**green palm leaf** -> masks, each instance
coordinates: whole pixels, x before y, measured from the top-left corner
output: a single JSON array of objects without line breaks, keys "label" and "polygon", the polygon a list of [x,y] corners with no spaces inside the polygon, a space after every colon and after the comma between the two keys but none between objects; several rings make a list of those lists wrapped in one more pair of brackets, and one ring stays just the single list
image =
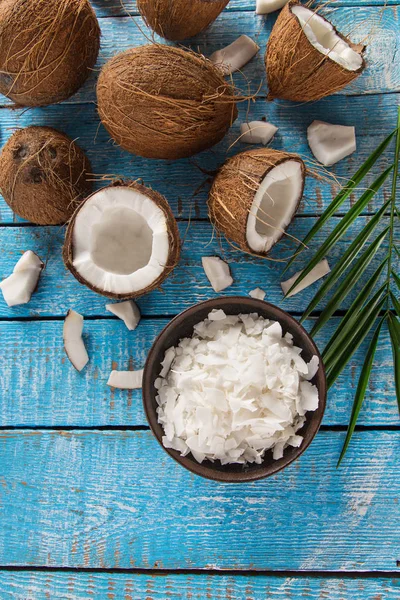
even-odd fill
[{"label": "green palm leaf", "polygon": [[388,324],[391,340],[392,349],[394,365],[394,373],[396,392],[397,399],[399,410],[400,412],[400,323],[394,316],[389,313],[388,316]]},{"label": "green palm leaf", "polygon": [[329,319],[347,296],[352,290],[354,286],[370,264],[386,237],[389,230],[389,226],[380,234],[354,264],[352,268],[343,280],[319,317],[311,332],[311,335],[315,335]]},{"label": "green palm leaf", "polygon": [[391,165],[377,178],[368,190],[364,192],[360,198],[341,220],[315,254],[288,291],[286,295],[290,293],[327,254],[330,249],[340,240],[350,226],[369,203],[375,194],[381,187],[393,169],[393,165]]},{"label": "green palm leaf", "polygon": [[392,270],[391,274],[399,290],[400,290],[400,277]]},{"label": "green palm leaf", "polygon": [[396,312],[398,317],[400,318],[400,303],[396,296],[392,293],[394,292],[390,292],[390,297],[394,308]]},{"label": "green palm leaf", "polygon": [[305,247],[328,220],[338,209],[356,188],[363,179],[370,171],[373,166],[385,150],[396,133],[395,129],[376,149],[368,158],[343,188],[322,214],[315,225],[311,229],[297,249],[293,256],[289,261],[285,268],[284,273],[289,268],[294,261],[296,257]]},{"label": "green palm leaf", "polygon": [[378,325],[373,336],[367,352],[358,383],[349,424],[345,440],[337,465],[339,466],[346,452],[355,428],[358,417],[364,400],[370,377],[376,351],[381,330],[384,319],[382,319]]}]

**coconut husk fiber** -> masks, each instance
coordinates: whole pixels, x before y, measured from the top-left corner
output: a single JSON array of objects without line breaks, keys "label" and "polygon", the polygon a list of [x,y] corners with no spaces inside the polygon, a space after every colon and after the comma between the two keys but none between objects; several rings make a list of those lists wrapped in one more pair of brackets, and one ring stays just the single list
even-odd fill
[{"label": "coconut husk fiber", "polygon": [[[363,60],[361,68],[356,71],[349,71],[334,61],[327,55],[323,55],[312,45],[303,31],[299,20],[292,12],[292,7],[301,4],[295,0],[291,0],[281,11],[271,33],[266,50],[265,60],[269,92],[268,99],[280,98],[300,102],[314,101],[339,91],[358,77],[366,66]],[[362,54],[364,47],[355,44],[335,30],[336,34],[358,53]]]},{"label": "coconut husk fiber", "polygon": [[219,15],[229,2],[229,0],[138,0],[137,4],[138,8],[146,23],[150,27],[159,35],[169,40],[176,41],[180,41],[194,36],[208,27]]},{"label": "coconut husk fiber", "polygon": [[73,95],[82,85],[89,75],[96,62],[99,50],[100,30],[95,14],[88,0],[3,0],[0,4],[0,92],[22,106],[40,106],[59,102]]},{"label": "coconut husk fiber", "polygon": [[233,87],[227,84],[219,70],[207,59],[199,54],[163,45],[152,44],[128,50],[117,55],[104,66],[100,75],[97,87],[98,111],[103,124],[116,142],[129,152],[148,158],[175,159],[191,156],[214,145],[221,140],[237,117],[237,111]]},{"label": "coconut husk fiber", "polygon": [[163,212],[166,219],[169,241],[169,252],[167,264],[159,277],[149,286],[137,292],[128,294],[118,294],[104,290],[93,285],[81,276],[75,268],[73,264],[74,253],[73,236],[75,221],[78,214],[84,203],[90,199],[93,194],[91,195],[78,207],[68,225],[63,248],[63,258],[65,265],[68,269],[80,283],[86,286],[94,292],[112,299],[123,300],[140,297],[159,287],[163,282],[172,272],[178,263],[180,255],[181,242],[178,227],[169,204],[165,197],[150,188],[136,182],[130,181],[117,181],[110,185],[113,187],[129,187],[150,198]]},{"label": "coconut husk fiber", "polygon": [[[246,234],[247,221],[257,191],[262,181],[271,169],[288,160],[294,160],[300,163],[302,167],[303,183],[304,190],[305,166],[302,160],[296,155],[268,148],[260,148],[242,152],[227,160],[225,164],[221,167],[215,178],[210,191],[208,202],[209,216],[212,223],[227,239],[233,241],[241,250],[262,256],[267,254],[254,252],[247,243]],[[268,214],[262,217],[268,222]],[[282,231],[279,238],[285,233]],[[299,203],[302,195],[301,191]]]},{"label": "coconut husk fiber", "polygon": [[92,190],[92,184],[88,179],[91,169],[90,162],[81,148],[66,135],[49,127],[30,126],[15,132],[7,142],[0,155],[0,190],[9,206],[17,215],[36,224],[47,225],[63,224],[70,218],[78,205]]}]

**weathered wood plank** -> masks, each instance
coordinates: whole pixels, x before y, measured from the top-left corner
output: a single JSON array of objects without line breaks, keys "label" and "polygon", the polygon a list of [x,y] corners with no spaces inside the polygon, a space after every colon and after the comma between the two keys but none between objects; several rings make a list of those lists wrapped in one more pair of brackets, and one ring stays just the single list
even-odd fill
[{"label": "weathered wood plank", "polygon": [[[379,93],[400,91],[400,71],[398,67],[400,48],[400,32],[399,17],[396,7],[387,7],[382,13],[382,6],[368,6],[355,9],[348,7],[341,7],[336,10],[328,9],[332,21],[343,34],[351,33],[355,42],[370,39],[366,54],[368,68],[359,78],[338,95],[349,95],[365,93]],[[253,82],[254,92],[258,89],[260,82],[265,79],[265,69],[263,56],[268,38],[277,15],[271,15],[265,20],[256,17],[253,12],[224,12],[208,30],[200,34],[191,42],[190,46],[208,56],[218,49],[225,46],[244,33],[256,39],[261,48],[259,53],[243,70],[245,78],[241,75],[233,77],[236,83],[247,88],[247,81]],[[145,27],[141,18],[137,17],[101,18],[102,40],[98,68],[118,51],[146,43],[151,32]],[[68,103],[95,101],[95,85],[98,69],[95,69],[92,75],[81,89]],[[266,88],[264,84],[259,94],[266,95]],[[11,104],[5,97],[1,102],[5,104]]]},{"label": "weathered wood plank", "polygon": [[[356,126],[358,148],[356,153],[329,169],[343,183],[367,157],[377,145],[395,126],[399,95],[395,94],[348,97],[331,97],[317,103],[300,105],[293,110],[288,102],[267,103],[262,98],[248,106],[246,102],[240,105],[240,116],[223,141],[213,149],[191,159],[175,161],[152,161],[133,156],[112,144],[106,131],[99,123],[94,104],[75,106],[73,111],[69,105],[59,105],[33,111],[0,109],[0,115],[2,143],[17,129],[31,124],[52,126],[66,132],[72,139],[76,139],[87,152],[92,164],[93,173],[99,176],[105,174],[130,178],[142,178],[146,184],[166,195],[176,216],[187,218],[207,217],[206,203],[210,177],[205,173],[215,171],[229,155],[248,149],[248,145],[236,141],[240,134],[240,122],[245,121],[247,113],[250,120],[265,118],[279,126],[279,130],[272,143],[272,147],[298,153],[308,161],[312,160],[306,137],[307,126],[315,119]],[[308,177],[303,201],[298,214],[318,214],[328,205],[337,189],[337,185]],[[0,220],[3,225],[17,220],[8,206],[0,196]],[[381,205],[382,195],[378,194],[370,207],[371,212]],[[391,148],[380,163],[381,167],[388,164],[393,155]],[[350,205],[344,204],[343,211]]]},{"label": "weathered wood plank", "polygon": [[281,577],[228,575],[175,574],[159,575],[131,574],[36,572],[20,572],[0,571],[0,584],[3,600],[82,600],[94,597],[98,600],[165,600],[166,598],[186,600],[259,600],[263,599],[276,600],[296,599],[306,597],[310,600],[320,600],[325,597],[331,600],[398,600],[400,593],[400,580],[381,578],[325,578],[301,576]]},{"label": "weathered wood plank", "polygon": [[305,454],[294,464],[272,478],[251,484],[233,486],[204,480],[189,473],[165,454],[149,431],[97,432],[14,431],[1,431],[0,442],[2,529],[0,548],[0,564],[88,567],[199,568],[302,570],[394,570],[400,553],[398,510],[400,484],[397,459],[400,448],[399,432],[364,432],[356,434],[343,469],[336,471],[336,463],[344,433],[322,431]]},{"label": "weathered wood plank", "polygon": [[[29,322],[0,322],[0,342],[2,361],[0,373],[0,427],[16,426],[55,427],[72,426],[83,427],[108,426],[136,426],[148,425],[142,409],[141,390],[129,392],[110,389],[106,384],[110,371],[114,367],[124,370],[130,368],[142,368],[151,345],[155,338],[168,321],[164,319],[154,320],[143,320],[135,332],[129,332],[121,321],[113,320],[87,320],[84,326],[84,336],[91,362],[82,373],[77,373],[66,358],[63,347],[62,334],[62,322],[37,321]],[[370,380],[370,388],[358,423],[364,425],[399,425],[399,421],[395,395],[390,341],[388,333],[384,331],[377,351],[375,367]],[[347,425],[365,350],[363,346],[353,358],[351,368],[346,369],[331,392],[323,423],[327,425]],[[337,325],[339,319],[333,319],[326,331],[318,338],[322,348]]]},{"label": "weathered wood plank", "polygon": [[[229,263],[235,283],[223,292],[229,295],[246,294],[256,287],[262,287],[267,293],[266,299],[273,303],[281,305],[288,311],[301,312],[314,295],[317,284],[284,301],[280,285],[283,266],[281,262],[258,258],[234,249],[224,240],[218,238],[209,222],[195,221],[191,223],[183,222],[179,223],[183,247],[180,262],[161,288],[138,300],[143,314],[150,316],[175,314],[197,302],[216,296],[202,268],[201,256],[218,255]],[[72,307],[86,315],[109,315],[105,309],[106,299],[78,283],[64,266],[61,255],[63,239],[63,229],[54,227],[0,227],[0,246],[2,250],[0,258],[0,280],[9,275],[22,253],[27,250],[34,250],[47,265],[40,278],[38,289],[28,304],[9,308],[0,296],[0,318],[62,316]],[[369,217],[361,217],[329,254],[328,258],[333,265]],[[303,239],[314,220],[307,217],[299,217],[288,231],[297,238]],[[293,253],[294,243],[289,238],[280,242],[272,256],[282,259]],[[315,239],[315,246],[320,244],[339,219],[334,217]],[[305,263],[300,258],[292,273]]]}]

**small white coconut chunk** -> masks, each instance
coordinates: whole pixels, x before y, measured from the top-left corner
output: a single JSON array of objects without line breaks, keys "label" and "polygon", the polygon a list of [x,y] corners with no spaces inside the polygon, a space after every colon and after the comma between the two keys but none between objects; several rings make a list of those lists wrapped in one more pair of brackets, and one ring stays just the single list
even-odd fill
[{"label": "small white coconut chunk", "polygon": [[302,271],[297,272],[289,279],[287,281],[281,282],[281,287],[283,292],[286,297],[290,297],[300,292],[308,287],[326,275],[330,272],[330,267],[328,263],[327,259],[323,259],[323,260],[319,262],[299,284],[289,293],[288,292],[297,279],[301,275]]},{"label": "small white coconut chunk", "polygon": [[64,322],[63,333],[64,347],[68,358],[77,371],[81,371],[85,367],[89,360],[88,354],[82,337],[83,325],[83,316],[73,310],[69,310]]},{"label": "small white coconut chunk", "polygon": [[215,51],[210,57],[211,62],[212,62],[220,67],[225,75],[229,75],[236,71],[240,70],[244,66],[257,54],[260,48],[251,38],[246,35],[241,35],[238,39],[223,49]]},{"label": "small white coconut chunk", "polygon": [[44,266],[44,264],[36,254],[32,251],[27,251],[21,257],[14,267],[12,274],[0,283],[0,287],[5,301],[9,307],[28,303],[37,286],[40,275]]},{"label": "small white coconut chunk", "polygon": [[158,421],[165,431],[162,440],[165,447],[177,450],[183,457],[190,453],[198,462],[219,460],[223,464],[261,463],[266,452],[271,451],[275,460],[282,458],[287,447],[300,447],[304,437],[298,433],[305,423],[305,414],[318,408],[319,400],[318,389],[308,379],[319,365],[318,356],[312,357],[308,365],[301,356],[302,349],[293,345],[293,337],[287,332],[284,336],[280,322],[266,320],[256,313],[229,315],[220,309],[211,311],[207,318],[194,326],[192,337],[181,339],[176,348],[167,349],[160,374],[156,381]]},{"label": "small white coconut chunk", "polygon": [[308,127],[307,133],[307,137],[310,148],[313,154],[319,162],[326,166],[330,166],[334,164],[353,153],[356,149],[355,127],[351,126],[336,125],[316,120]]},{"label": "small white coconut chunk", "polygon": [[233,284],[233,278],[231,277],[229,265],[224,261],[218,257],[202,257],[202,263],[205,273],[211,284],[215,292],[220,292]]},{"label": "small white coconut chunk", "polygon": [[136,303],[131,300],[112,304],[107,304],[106,307],[107,310],[122,320],[130,331],[134,330],[136,328],[140,321],[141,316],[140,311]]},{"label": "small white coconut chunk", "polygon": [[270,123],[261,121],[254,121],[247,123],[242,123],[240,126],[240,132],[241,134],[240,141],[244,143],[253,144],[261,144],[266,145],[273,138],[275,134],[278,130],[278,128]]},{"label": "small white coconut chunk", "polygon": [[133,371],[119,371],[113,370],[111,373],[107,382],[107,385],[114,388],[131,390],[136,389],[140,389],[142,386],[143,374],[143,370]]},{"label": "small white coconut chunk", "polygon": [[274,12],[281,9],[285,6],[289,0],[256,0],[256,14],[261,14],[259,15],[268,14]]},{"label": "small white coconut chunk", "polygon": [[362,59],[361,55],[351,48],[336,32],[332,24],[311,10],[303,6],[296,5],[291,8],[292,13],[297,17],[304,33],[312,45],[321,53],[328,56],[335,62],[339,64],[348,71],[355,71],[361,68],[362,64]]},{"label": "small white coconut chunk", "polygon": [[288,159],[270,170],[261,182],[254,198],[247,221],[246,232],[247,241],[251,249],[257,252],[268,252],[281,236],[291,221],[299,203],[303,189],[303,177],[301,165],[298,161]]},{"label": "small white coconut chunk", "polygon": [[255,299],[264,300],[266,293],[265,291],[258,287],[249,292],[249,296]]}]

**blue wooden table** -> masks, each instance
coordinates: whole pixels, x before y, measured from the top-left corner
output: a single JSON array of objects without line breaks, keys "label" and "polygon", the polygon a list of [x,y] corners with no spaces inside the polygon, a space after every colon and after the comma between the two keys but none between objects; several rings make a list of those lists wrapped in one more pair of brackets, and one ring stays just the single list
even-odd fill
[{"label": "blue wooden table", "polygon": [[[322,429],[302,458],[275,477],[255,483],[231,486],[200,479],[182,469],[163,452],[148,429],[139,392],[112,391],[105,385],[111,368],[141,368],[152,341],[171,316],[194,303],[215,296],[201,268],[201,256],[218,254],[230,262],[235,282],[226,294],[245,294],[258,285],[267,291],[267,299],[299,315],[314,290],[308,290],[283,303],[279,283],[282,266],[238,253],[214,238],[206,215],[207,173],[223,162],[249,106],[242,104],[239,119],[219,146],[194,158],[171,163],[137,158],[112,145],[96,114],[94,88],[97,72],[69,102],[43,109],[13,111],[5,98],[1,98],[0,121],[2,144],[16,128],[35,123],[53,126],[76,138],[88,153],[95,173],[139,178],[168,197],[185,240],[180,265],[162,288],[139,301],[143,318],[137,331],[130,332],[105,309],[106,300],[79,285],[63,266],[61,256],[62,228],[33,226],[16,218],[2,199],[0,206],[0,277],[8,276],[22,252],[31,248],[46,262],[46,272],[30,304],[10,309],[0,300],[0,600],[85,599],[94,598],[135,600],[176,598],[254,600],[275,599],[400,600],[400,441],[389,338],[384,334],[366,402],[343,467],[335,469],[344,436],[364,349],[360,350],[330,393]],[[267,103],[265,84],[250,107],[251,120],[265,116],[280,129],[272,145],[311,157],[306,142],[306,127],[315,119],[356,126],[358,151],[331,170],[339,177],[349,176],[384,136],[394,128],[400,93],[400,16],[396,0],[372,0],[337,0],[325,9],[339,29],[357,41],[368,38],[368,70],[347,90],[314,104]],[[275,16],[256,17],[253,0],[234,0],[209,31],[198,36],[191,46],[208,55],[246,32],[264,48]],[[143,34],[117,0],[94,0],[103,35],[99,66],[117,51],[145,42]],[[63,318],[70,307],[85,315],[85,338],[91,361],[84,373],[78,375],[65,358],[62,342]],[[301,208],[291,231],[301,238],[335,194],[335,185],[309,178]],[[257,85],[264,76],[262,52],[237,77],[238,86]],[[388,192],[385,188],[359,220],[367,220]],[[125,7],[137,16],[135,2],[125,0]],[[322,347],[329,334],[328,330],[316,339]],[[341,251],[353,238],[353,232],[344,240]],[[228,154],[244,148],[238,143]],[[339,315],[329,324],[333,331]]]}]

